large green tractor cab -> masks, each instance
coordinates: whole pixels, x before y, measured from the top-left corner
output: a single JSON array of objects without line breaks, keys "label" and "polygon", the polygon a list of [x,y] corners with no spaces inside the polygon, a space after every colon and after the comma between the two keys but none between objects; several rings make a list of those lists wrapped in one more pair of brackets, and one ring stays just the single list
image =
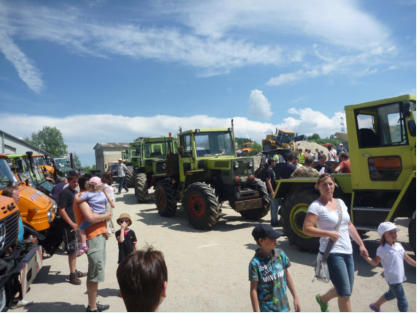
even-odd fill
[{"label": "large green tractor cab", "polygon": [[[350,218],[360,233],[375,230],[382,221],[392,221],[399,216],[409,218],[409,238],[410,246],[415,252],[416,246],[415,240],[416,190],[416,127],[415,122],[416,98],[411,95],[379,100],[345,107],[350,152],[351,174],[333,174],[338,186],[335,191],[335,197],[343,199],[350,210]],[[303,250],[316,251],[319,245],[318,239],[306,236],[302,231],[302,227],[309,203],[318,198],[318,194],[314,188],[315,180],[307,178],[297,178],[278,181],[275,197],[280,199],[281,206],[280,213],[282,217],[284,230],[291,242]]]},{"label": "large green tractor cab", "polygon": [[177,202],[181,201],[182,205],[188,216],[189,221],[196,229],[212,229],[219,219],[221,205],[222,201],[228,201],[231,207],[240,213],[246,219],[258,219],[268,214],[270,203],[264,182],[254,178],[254,161],[252,157],[236,157],[233,130],[229,128],[224,129],[198,129],[180,132],[178,136],[179,145],[178,153],[170,154],[167,159],[167,178],[159,181],[155,187],[155,201],[160,215],[170,217],[176,213]]},{"label": "large green tractor cab", "polygon": [[135,194],[138,202],[145,202],[150,200],[148,189],[156,184],[156,182],[166,177],[167,169],[166,160],[167,154],[174,153],[177,151],[177,146],[174,138],[170,137],[143,138],[143,137],[136,139],[128,151],[130,164],[133,168],[134,172],[134,180]]}]

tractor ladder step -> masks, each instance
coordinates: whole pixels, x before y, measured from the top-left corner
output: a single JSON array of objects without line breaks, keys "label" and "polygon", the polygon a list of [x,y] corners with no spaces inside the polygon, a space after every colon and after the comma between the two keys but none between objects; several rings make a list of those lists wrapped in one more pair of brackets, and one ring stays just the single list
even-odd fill
[{"label": "tractor ladder step", "polygon": [[366,212],[364,211],[373,212],[387,212],[387,213],[391,211],[391,208],[384,208],[366,207],[354,207],[353,210],[355,212]]}]

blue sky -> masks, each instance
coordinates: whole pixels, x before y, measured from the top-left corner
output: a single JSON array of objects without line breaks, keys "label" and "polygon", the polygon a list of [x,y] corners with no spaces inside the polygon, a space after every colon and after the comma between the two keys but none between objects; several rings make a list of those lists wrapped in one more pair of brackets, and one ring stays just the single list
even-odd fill
[{"label": "blue sky", "polygon": [[340,130],[344,106],[407,93],[416,94],[416,1],[403,0],[331,1],[324,0],[308,1],[243,0],[235,1],[108,1],[104,0],[52,1],[0,1],[0,129],[20,137],[26,137],[46,126],[54,126],[61,130],[71,152],[77,152],[84,166],[95,163],[93,146],[98,142],[130,142],[138,136],[158,136],[176,132],[179,128],[228,127],[234,117],[236,135],[250,137],[258,141],[277,127],[291,129],[299,133],[328,136]]}]

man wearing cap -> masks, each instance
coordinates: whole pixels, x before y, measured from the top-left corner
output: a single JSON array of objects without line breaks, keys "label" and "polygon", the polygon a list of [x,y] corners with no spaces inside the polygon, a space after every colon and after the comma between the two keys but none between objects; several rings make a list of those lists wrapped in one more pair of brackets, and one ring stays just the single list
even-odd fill
[{"label": "man wearing cap", "polygon": [[118,171],[119,183],[118,192],[120,195],[122,187],[123,189],[124,187],[127,193],[129,191],[126,185],[125,178],[126,180],[126,172],[130,173],[130,175],[134,175],[132,173],[123,162],[122,158],[117,161],[119,162],[118,164],[117,171]]},{"label": "man wearing cap", "polygon": [[287,294],[287,285],[293,297],[295,311],[300,311],[300,307],[297,295],[292,278],[288,270],[290,264],[290,260],[282,250],[276,247],[276,239],[283,234],[275,230],[269,225],[263,224],[259,224],[252,230],[252,235],[259,247],[256,251],[254,256],[250,262],[249,267],[250,295],[253,311],[258,311],[281,312],[290,310]]}]

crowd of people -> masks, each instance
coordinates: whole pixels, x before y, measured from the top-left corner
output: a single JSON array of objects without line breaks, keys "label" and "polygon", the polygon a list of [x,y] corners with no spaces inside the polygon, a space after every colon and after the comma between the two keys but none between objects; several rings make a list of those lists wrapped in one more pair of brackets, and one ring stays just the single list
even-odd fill
[{"label": "crowd of people", "polygon": [[[68,255],[69,273],[69,283],[77,285],[81,284],[81,277],[87,277],[87,312],[100,312],[109,309],[109,305],[96,303],[99,284],[105,280],[106,254],[106,243],[109,236],[114,233],[117,240],[119,254],[118,259],[117,278],[120,289],[119,296],[123,298],[127,311],[156,311],[167,293],[168,271],[162,252],[155,250],[151,247],[139,250],[136,234],[131,228],[132,220],[128,213],[122,213],[116,221],[120,228],[117,231],[112,220],[112,210],[114,206],[114,193],[111,176],[105,173],[101,178],[86,174],[79,177],[76,172],[70,172],[63,184],[56,184],[54,193],[58,201],[59,214],[56,221],[59,225],[65,249]],[[351,239],[359,246],[360,255],[373,267],[381,263],[384,269],[384,275],[388,285],[388,291],[368,307],[378,313],[385,302],[396,298],[399,311],[408,311],[408,304],[402,284],[406,279],[404,272],[404,261],[415,267],[416,263],[405,251],[397,239],[398,228],[392,222],[382,222],[378,228],[381,241],[374,258],[370,258],[369,253],[351,220],[345,203],[341,200],[333,197],[336,184],[335,179],[328,173],[322,156],[318,156],[320,170],[312,168],[313,160],[308,155],[304,159],[304,166],[310,175],[318,177],[315,187],[321,195],[310,204],[303,226],[303,232],[308,236],[320,238],[319,253],[323,254],[330,241],[332,243],[327,259],[327,265],[332,286],[325,294],[316,294],[315,299],[322,312],[328,312],[328,302],[337,297],[339,311],[351,311],[351,297],[354,284],[354,263]],[[252,231],[252,235],[258,247],[249,263],[250,298],[253,311],[290,311],[290,306],[287,295],[287,288],[292,295],[294,311],[301,311],[302,304],[296,290],[295,280],[289,271],[291,261],[282,249],[277,248],[277,238],[283,234],[266,224],[258,224]],[[276,176],[274,169],[277,160],[272,158],[267,161],[268,167],[265,171],[265,178],[267,189],[273,199]],[[296,155],[290,153],[282,168],[286,178],[297,177]],[[88,261],[88,272],[84,273],[77,270],[77,257],[86,254]],[[15,189],[9,188],[2,193],[18,200],[18,194]],[[277,211],[277,205],[271,202],[271,213]],[[341,152],[341,164],[345,159],[345,152]],[[123,180],[119,185],[119,191],[123,186]],[[24,237],[19,235],[19,241]],[[338,168],[345,166],[340,164]]]}]

